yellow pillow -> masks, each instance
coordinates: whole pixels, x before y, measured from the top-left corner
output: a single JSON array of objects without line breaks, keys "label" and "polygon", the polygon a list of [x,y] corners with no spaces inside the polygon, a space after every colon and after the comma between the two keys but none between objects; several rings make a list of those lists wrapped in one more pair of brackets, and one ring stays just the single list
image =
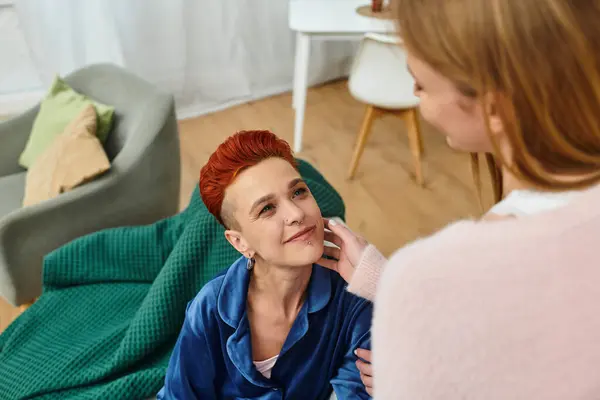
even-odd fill
[{"label": "yellow pillow", "polygon": [[81,112],[37,159],[29,169],[26,177],[24,206],[32,205],[55,197],[80,185],[89,181],[110,169],[110,163],[100,142],[96,136],[97,122],[97,116],[93,105],[88,105]]}]

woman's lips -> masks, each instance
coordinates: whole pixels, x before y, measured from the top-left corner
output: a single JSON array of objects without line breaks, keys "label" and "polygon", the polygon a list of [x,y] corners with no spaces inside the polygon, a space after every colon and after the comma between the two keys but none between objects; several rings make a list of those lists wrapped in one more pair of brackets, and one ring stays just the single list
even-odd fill
[{"label": "woman's lips", "polygon": [[308,239],[314,234],[316,227],[317,226],[314,226],[307,228],[297,233],[283,243],[287,243],[300,241],[304,241]]}]

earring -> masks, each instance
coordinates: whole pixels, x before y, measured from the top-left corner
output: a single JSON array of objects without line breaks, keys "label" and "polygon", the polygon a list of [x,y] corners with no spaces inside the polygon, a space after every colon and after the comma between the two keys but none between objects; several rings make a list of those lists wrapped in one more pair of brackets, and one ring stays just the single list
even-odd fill
[{"label": "earring", "polygon": [[246,267],[248,271],[252,270],[254,267],[255,263],[255,259],[252,257],[251,257],[247,259],[247,265]]}]

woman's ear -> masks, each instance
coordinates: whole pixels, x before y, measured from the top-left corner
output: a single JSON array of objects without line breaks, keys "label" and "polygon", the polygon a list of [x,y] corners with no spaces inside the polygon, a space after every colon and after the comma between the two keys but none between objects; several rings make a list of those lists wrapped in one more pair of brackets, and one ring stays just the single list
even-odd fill
[{"label": "woman's ear", "polygon": [[248,243],[240,232],[235,230],[225,230],[225,236],[229,243],[239,252],[245,256],[249,258],[253,257],[254,251],[250,247]]},{"label": "woman's ear", "polygon": [[488,117],[489,125],[490,130],[492,135],[496,137],[502,137],[504,133],[504,126],[499,107],[502,105],[498,102],[501,101],[499,95],[490,93],[485,96],[485,111]]},{"label": "woman's ear", "polygon": [[502,93],[491,94],[491,93],[485,96],[485,112],[487,113],[489,125],[490,133],[494,142],[496,143],[500,152],[500,160],[503,162],[510,163],[512,159],[512,151],[506,131],[505,120],[511,121],[512,115],[512,106]]}]

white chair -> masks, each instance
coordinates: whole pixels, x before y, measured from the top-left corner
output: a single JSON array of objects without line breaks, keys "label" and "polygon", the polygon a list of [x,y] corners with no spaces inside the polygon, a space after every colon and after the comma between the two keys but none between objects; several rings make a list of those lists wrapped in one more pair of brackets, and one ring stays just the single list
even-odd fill
[{"label": "white chair", "polygon": [[422,150],[422,142],[417,111],[419,100],[414,94],[414,80],[407,70],[406,55],[402,48],[400,39],[396,36],[371,33],[366,35],[363,39],[351,70],[348,84],[350,92],[356,99],[368,105],[355,148],[349,171],[349,179],[353,178],[371,130],[374,120],[388,114],[393,114],[402,118],[407,126],[409,142],[415,165],[415,177],[418,184],[423,186],[423,177],[421,164]]}]

